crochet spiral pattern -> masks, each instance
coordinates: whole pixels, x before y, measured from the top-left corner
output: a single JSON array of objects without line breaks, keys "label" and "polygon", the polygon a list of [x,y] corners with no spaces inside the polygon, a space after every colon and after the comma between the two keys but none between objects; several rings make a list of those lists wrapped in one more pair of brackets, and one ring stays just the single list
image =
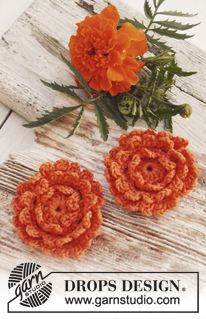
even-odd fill
[{"label": "crochet spiral pattern", "polygon": [[93,180],[93,176],[87,169],[81,170],[79,164],[70,162],[66,160],[59,160],[53,164],[48,162],[42,165],[37,173],[27,181],[20,183],[17,187],[17,193],[12,202],[12,206],[14,211],[13,222],[20,237],[27,245],[38,249],[47,254],[62,257],[68,256],[78,258],[90,247],[93,238],[97,237],[102,220],[101,210],[103,203],[102,189],[100,184]]},{"label": "crochet spiral pattern", "polygon": [[186,148],[189,142],[180,137],[176,137],[169,133],[163,131],[158,133],[151,130],[141,131],[143,130],[135,130],[128,134],[125,134],[120,137],[119,146],[112,149],[105,159],[105,163],[106,169],[105,173],[107,179],[110,184],[110,192],[114,195],[116,202],[130,211],[135,212],[141,212],[146,215],[161,215],[169,209],[175,207],[180,197],[184,195],[193,188],[197,180],[198,174],[198,170],[195,164],[194,157]]}]

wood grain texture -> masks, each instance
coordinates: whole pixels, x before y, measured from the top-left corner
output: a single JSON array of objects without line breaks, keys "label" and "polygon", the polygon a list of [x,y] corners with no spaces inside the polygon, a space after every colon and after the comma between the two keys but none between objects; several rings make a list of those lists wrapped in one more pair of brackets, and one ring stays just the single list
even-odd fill
[{"label": "wood grain texture", "polygon": [[3,126],[5,121],[9,115],[11,111],[11,110],[6,107],[2,104],[0,102],[0,130],[2,126]]},{"label": "wood grain texture", "polygon": [[[206,79],[206,73],[204,67],[206,63],[206,55],[198,49],[185,42],[175,42],[181,66],[187,69],[197,70],[198,74],[188,79],[179,79],[171,95],[172,99],[178,103],[187,102],[193,105],[194,115],[190,119],[184,120],[178,116],[175,120],[174,132],[189,139],[191,148],[196,151],[198,163],[201,173],[198,185],[194,191],[181,201],[179,206],[160,219],[149,218],[139,215],[131,214],[115,205],[113,199],[109,193],[107,184],[104,177],[103,158],[110,148],[116,145],[119,135],[123,132],[109,120],[111,134],[107,143],[103,143],[100,138],[92,106],[88,106],[80,128],[77,134],[68,140],[64,139],[75,117],[75,113],[51,124],[35,130],[37,143],[32,150],[14,154],[0,169],[0,190],[2,215],[0,215],[1,235],[1,264],[3,268],[10,269],[10,265],[23,260],[36,260],[41,264],[60,271],[65,269],[82,270],[82,266],[87,270],[131,270],[135,271],[168,270],[201,271],[202,276],[206,279],[204,270],[206,265],[206,218],[206,156],[200,152],[205,151],[206,135],[206,101],[203,84]],[[41,163],[46,160],[54,160],[61,157],[65,157],[73,161],[78,161],[82,166],[92,170],[96,179],[102,183],[106,202],[103,212],[104,221],[101,235],[95,240],[91,249],[78,261],[68,259],[63,262],[43,255],[37,251],[26,247],[17,237],[11,224],[11,213],[9,204],[18,182],[27,178],[36,171]],[[55,105],[71,105],[71,100],[62,95],[58,95],[43,86],[39,78],[65,83],[71,83],[71,78],[67,68],[60,58],[59,52],[67,53],[67,44],[69,36],[75,32],[75,23],[85,16],[85,10],[76,5],[74,1],[60,0],[36,0],[32,5],[3,37],[0,44],[0,99],[5,105],[9,105],[26,119],[31,120],[44,111],[50,109]],[[114,0],[114,4],[118,5],[123,16],[139,16],[131,10],[126,7],[119,1]],[[105,5],[105,1],[91,1],[97,11]],[[144,127],[140,121],[139,126]]]},{"label": "wood grain texture", "polygon": [[4,125],[1,127],[0,134],[0,147],[1,151],[0,156],[0,163],[1,163],[7,159],[10,153],[18,150],[20,151],[30,147],[33,144],[34,140],[34,134],[32,130],[28,130],[21,125],[24,123],[24,119],[18,115],[14,112],[8,109],[8,111],[10,111],[9,116],[8,116],[4,119],[5,121]]}]

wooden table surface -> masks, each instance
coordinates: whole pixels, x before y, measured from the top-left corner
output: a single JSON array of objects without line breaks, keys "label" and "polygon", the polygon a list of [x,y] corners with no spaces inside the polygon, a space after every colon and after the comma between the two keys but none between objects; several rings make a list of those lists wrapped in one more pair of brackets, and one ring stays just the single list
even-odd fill
[{"label": "wooden table surface", "polygon": [[[206,281],[206,255],[205,251],[206,241],[206,221],[205,217],[206,197],[206,156],[200,153],[206,153],[206,97],[205,93],[206,73],[206,53],[186,42],[174,40],[173,44],[177,51],[178,59],[183,68],[190,70],[196,70],[198,73],[192,77],[179,79],[173,89],[171,99],[179,103],[190,103],[193,107],[193,116],[186,120],[176,116],[174,127],[174,133],[190,139],[190,147],[196,152],[198,164],[201,171],[201,177],[195,190],[181,202],[179,206],[160,219],[149,218],[139,215],[131,214],[116,206],[110,194],[104,176],[102,160],[105,155],[117,142],[118,138],[122,131],[109,121],[111,128],[111,134],[107,144],[101,141],[97,127],[94,112],[88,107],[85,118],[78,133],[69,140],[63,138],[71,124],[72,116],[63,119],[52,124],[41,128],[36,131],[37,143],[30,151],[25,147],[32,146],[30,136],[33,132],[21,128],[19,121],[18,131],[22,129],[25,150],[12,155],[10,159],[0,168],[0,191],[2,210],[0,217],[0,223],[2,227],[2,234],[0,242],[1,266],[5,269],[10,269],[10,265],[20,260],[35,260],[51,269],[65,270],[63,269],[82,270],[82,264],[85,270],[92,270],[96,269],[103,270],[142,271],[161,270],[166,271],[199,270]],[[49,258],[38,252],[25,246],[17,237],[11,226],[11,212],[9,204],[18,182],[27,178],[36,170],[41,162],[48,159],[53,160],[62,156],[77,161],[83,166],[92,170],[96,178],[102,183],[106,202],[103,212],[104,219],[101,236],[96,239],[91,249],[78,261],[68,259],[63,262],[53,258]],[[51,109],[55,103],[60,105],[71,102],[62,95],[59,97],[53,92],[41,85],[40,78],[65,83],[70,82],[68,70],[60,58],[59,51],[67,52],[67,44],[69,35],[75,32],[75,23],[82,19],[87,12],[73,1],[63,0],[35,0],[31,7],[21,16],[13,27],[8,31],[0,42],[0,101],[14,110],[30,121],[45,110]],[[13,129],[16,122],[15,116],[13,112],[1,129],[11,132],[8,144],[13,143],[12,150],[17,142],[18,136]],[[140,16],[134,10],[124,5],[121,1],[113,0],[112,3],[116,4],[123,16]],[[90,1],[98,11],[106,5],[104,0]],[[3,107],[4,116],[0,119],[2,123],[8,114],[8,110]]]}]

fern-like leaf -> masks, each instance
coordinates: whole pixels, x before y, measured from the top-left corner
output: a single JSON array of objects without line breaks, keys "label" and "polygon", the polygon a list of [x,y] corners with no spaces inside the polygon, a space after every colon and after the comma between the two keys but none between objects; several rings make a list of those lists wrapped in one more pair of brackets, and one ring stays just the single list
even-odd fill
[{"label": "fern-like leaf", "polygon": [[157,6],[157,0],[153,0],[153,4],[156,9]]},{"label": "fern-like leaf", "polygon": [[144,116],[143,116],[149,128],[153,129],[154,130],[156,129],[159,123],[159,118],[152,113],[149,109],[145,109],[144,112]]},{"label": "fern-like leaf", "polygon": [[123,18],[125,19],[120,19],[119,24],[119,26],[122,26],[122,24],[128,22],[134,25],[136,28],[141,29],[146,29],[145,25],[144,25],[142,21],[142,23],[136,20],[136,18],[131,19],[127,18]]},{"label": "fern-like leaf", "polygon": [[66,59],[63,55],[61,55],[63,60],[69,67],[71,71],[72,71],[79,81],[82,87],[86,90],[89,95],[92,95],[92,91],[90,87],[89,87],[87,82],[84,79],[80,73],[74,66],[71,62]]},{"label": "fern-like leaf", "polygon": [[192,28],[198,25],[199,25],[199,23],[193,24],[185,24],[178,22],[174,21],[176,20],[172,20],[166,19],[168,20],[160,21],[155,21],[154,23],[164,27],[173,29],[182,31],[183,30],[187,30]]},{"label": "fern-like leaf", "polygon": [[179,33],[175,30],[170,30],[167,28],[155,28],[153,29],[152,30],[152,31],[160,35],[161,35],[177,39],[182,39],[182,40],[190,38],[194,36],[195,35],[189,35],[181,33]]},{"label": "fern-like leaf", "polygon": [[144,10],[145,14],[148,19],[152,19],[153,15],[153,13],[148,0],[145,0],[144,6]]},{"label": "fern-like leaf", "polygon": [[73,87],[74,86],[68,86],[60,85],[55,82],[52,82],[50,83],[46,81],[42,80],[40,81],[46,86],[52,89],[53,90],[63,93],[64,93],[80,101],[82,101],[80,97],[74,92]]},{"label": "fern-like leaf", "polygon": [[67,137],[65,138],[68,138],[72,136],[73,134],[74,136],[74,134],[79,127],[80,125],[81,120],[83,116],[84,110],[84,108],[82,107],[74,123],[73,127],[70,131]]},{"label": "fern-like leaf", "polygon": [[163,15],[173,16],[184,17],[193,17],[197,15],[197,13],[193,14],[189,13],[185,13],[178,11],[174,11],[171,10],[167,11],[159,12],[156,14]]},{"label": "fern-like leaf", "polygon": [[159,0],[158,3],[158,7],[162,4],[165,0]]},{"label": "fern-like leaf", "polygon": [[103,140],[106,141],[107,141],[109,132],[108,127],[108,125],[105,117],[101,109],[97,103],[96,102],[95,112],[97,120],[97,123],[99,127],[100,134]]},{"label": "fern-like leaf", "polygon": [[164,129],[172,133],[173,133],[173,132],[172,117],[169,116],[163,120],[164,124]]},{"label": "fern-like leaf", "polygon": [[150,37],[149,38],[147,34],[148,39],[150,43],[155,45],[161,49],[165,51],[174,52],[172,48],[172,47],[169,46],[165,43],[167,42],[161,41],[160,40],[160,39]]},{"label": "fern-like leaf", "polygon": [[23,125],[24,127],[31,128],[38,127],[46,124],[64,116],[65,115],[77,109],[82,106],[81,104],[79,105],[68,107],[58,108],[54,108],[54,110],[50,112],[47,112],[40,117],[36,120],[29,123]]},{"label": "fern-like leaf", "polygon": [[168,72],[176,75],[180,77],[185,77],[193,75],[197,73],[198,72],[190,71],[185,71],[179,66],[178,66],[176,62],[174,62],[169,65],[169,66],[165,68],[165,71],[169,71]]},{"label": "fern-like leaf", "polygon": [[98,104],[102,105],[103,103],[103,107],[106,112],[117,125],[121,128],[125,130],[127,130],[128,127],[127,122],[123,117],[121,113],[120,113],[118,108],[116,105],[116,99],[109,96],[106,97],[101,99],[98,103]]}]

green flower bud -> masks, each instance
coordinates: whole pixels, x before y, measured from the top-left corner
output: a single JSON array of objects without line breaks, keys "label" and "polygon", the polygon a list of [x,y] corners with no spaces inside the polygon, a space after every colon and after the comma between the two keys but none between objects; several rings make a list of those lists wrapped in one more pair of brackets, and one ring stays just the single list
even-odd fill
[{"label": "green flower bud", "polygon": [[118,107],[120,112],[124,115],[128,115],[132,112],[133,106],[136,101],[135,102],[135,98],[130,95],[126,94],[124,94],[120,101],[119,100]]},{"label": "green flower bud", "polygon": [[183,107],[180,113],[181,117],[186,118],[188,118],[192,113],[192,107],[188,104],[184,104],[182,105]]}]

